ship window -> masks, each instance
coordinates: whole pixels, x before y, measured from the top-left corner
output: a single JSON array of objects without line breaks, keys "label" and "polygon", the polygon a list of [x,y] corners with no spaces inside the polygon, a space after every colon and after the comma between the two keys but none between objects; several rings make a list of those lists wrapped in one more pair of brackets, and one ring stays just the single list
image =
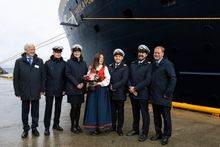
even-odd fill
[{"label": "ship window", "polygon": [[96,32],[100,32],[100,28],[99,25],[94,25],[94,28]]},{"label": "ship window", "polygon": [[127,18],[132,18],[133,17],[133,13],[131,9],[127,9],[123,11],[124,17]]},{"label": "ship window", "polygon": [[214,27],[210,25],[206,25],[202,28],[205,30],[213,30],[214,28]]},{"label": "ship window", "polygon": [[75,0],[76,4],[78,4],[78,0]]},{"label": "ship window", "polygon": [[176,4],[176,0],[161,0],[161,3],[163,7],[167,7],[172,6]]}]

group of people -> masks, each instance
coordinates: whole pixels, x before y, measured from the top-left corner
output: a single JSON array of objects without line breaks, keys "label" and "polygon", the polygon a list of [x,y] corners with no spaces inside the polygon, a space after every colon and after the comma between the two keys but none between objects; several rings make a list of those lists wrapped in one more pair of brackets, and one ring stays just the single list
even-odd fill
[{"label": "group of people", "polygon": [[[46,103],[44,119],[44,124],[45,128],[44,135],[50,136],[50,126],[52,109],[54,98],[55,100],[55,110],[54,114],[53,129],[60,131],[64,131],[59,122],[63,96],[67,94],[67,100],[71,105],[70,115],[71,125],[71,131],[77,134],[82,132],[79,122],[81,110],[81,106],[84,101],[85,93],[86,95],[86,103],[83,123],[84,129],[91,135],[97,135],[100,133],[108,131],[115,131],[119,136],[123,136],[124,114],[124,103],[128,92],[131,101],[133,117],[133,122],[132,129],[126,135],[128,136],[139,135],[138,141],[142,142],[146,140],[148,136],[150,120],[148,109],[148,101],[150,100],[153,106],[154,122],[156,135],[150,138],[152,141],[161,140],[162,145],[168,144],[168,140],[172,132],[171,114],[172,96],[176,82],[176,77],[173,65],[168,59],[164,57],[165,48],[161,46],[157,46],[153,51],[154,61],[151,63],[148,59],[150,49],[145,45],[138,45],[138,55],[137,60],[133,61],[129,66],[124,62],[125,52],[121,49],[115,49],[113,53],[113,62],[108,66],[105,65],[104,55],[101,53],[96,53],[93,60],[92,65],[88,67],[82,56],[82,46],[76,43],[71,49],[71,55],[69,60],[65,62],[61,55],[63,48],[62,46],[54,46],[53,53],[49,60],[44,63],[35,53],[35,48],[34,44],[29,43],[24,46],[25,51],[20,58],[15,61],[13,85],[14,84],[15,95],[21,99],[22,103],[22,117],[23,129],[22,138],[26,138],[31,127],[33,136],[39,136],[39,131],[37,130],[39,117],[39,100],[42,94],[46,96]],[[30,127],[28,123],[28,117],[31,106],[32,125]],[[142,130],[140,134],[139,124],[140,120],[140,112],[142,116]],[[164,124],[164,129],[162,132],[162,116]]]}]

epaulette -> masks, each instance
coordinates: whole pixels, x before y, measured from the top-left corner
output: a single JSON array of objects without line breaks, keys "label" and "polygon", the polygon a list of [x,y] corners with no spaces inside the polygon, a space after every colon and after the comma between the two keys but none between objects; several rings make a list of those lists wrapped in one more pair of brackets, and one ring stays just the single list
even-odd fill
[{"label": "epaulette", "polygon": [[112,67],[114,65],[110,64],[109,66]]},{"label": "epaulette", "polygon": [[131,64],[133,64],[137,61],[132,61]]},{"label": "epaulette", "polygon": [[151,64],[151,62],[146,62],[149,64]]},{"label": "epaulette", "polygon": [[124,67],[127,67],[127,64],[123,64]]}]

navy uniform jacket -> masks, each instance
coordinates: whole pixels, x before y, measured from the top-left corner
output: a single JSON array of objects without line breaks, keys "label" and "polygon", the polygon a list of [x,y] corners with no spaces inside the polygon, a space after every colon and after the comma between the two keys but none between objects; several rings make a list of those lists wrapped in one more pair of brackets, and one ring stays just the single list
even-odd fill
[{"label": "navy uniform jacket", "polygon": [[83,79],[84,75],[86,75],[88,70],[86,62],[81,58],[79,62],[78,59],[74,57],[73,57],[67,61],[66,66],[65,72],[66,78],[67,78],[65,91],[67,95],[80,95],[84,94],[85,90],[85,84],[87,83],[84,83],[84,88],[80,89],[79,90],[76,86],[84,81]]},{"label": "navy uniform jacket", "polygon": [[109,65],[109,70],[111,77],[110,84],[112,85],[113,91],[110,90],[110,95],[112,100],[126,100],[127,83],[128,82],[129,70],[127,65],[122,62],[116,69],[115,67],[115,63]]},{"label": "navy uniform jacket", "polygon": [[20,58],[16,60],[13,75],[14,77],[13,82],[15,93],[16,96],[20,96],[21,98],[21,100],[37,100],[41,98],[40,92],[44,92],[44,71],[43,60],[39,58],[38,58],[36,54],[34,55],[32,65],[29,64],[26,57],[26,53],[23,53],[21,58]]},{"label": "navy uniform jacket", "polygon": [[[153,62],[152,67],[152,74],[151,93],[151,100],[153,104],[161,105],[171,107],[172,105],[172,96],[176,83],[176,76],[174,68],[172,63],[167,59],[162,59],[158,66],[155,61]],[[167,98],[163,97],[166,96]]]},{"label": "navy uniform jacket", "polygon": [[151,74],[152,70],[150,62],[149,63],[147,59],[146,58],[144,62],[139,64],[138,61],[138,60],[132,62],[130,66],[130,72],[128,86],[134,86],[139,95],[135,96],[132,96],[132,98],[137,99],[144,99],[148,100],[149,89],[148,88],[150,84],[151,80]]},{"label": "navy uniform jacket", "polygon": [[58,59],[54,58],[53,54],[50,58],[50,60],[46,61],[44,66],[45,68],[45,95],[48,96],[62,96],[65,86],[65,67],[66,63],[63,59],[62,57]]}]

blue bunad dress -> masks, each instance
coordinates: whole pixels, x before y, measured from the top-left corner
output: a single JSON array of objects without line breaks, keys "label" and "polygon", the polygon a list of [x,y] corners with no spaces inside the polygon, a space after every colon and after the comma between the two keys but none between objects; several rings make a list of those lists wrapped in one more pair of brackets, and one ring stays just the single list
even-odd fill
[{"label": "blue bunad dress", "polygon": [[99,65],[95,70],[91,68],[90,69],[88,72],[88,75],[90,71],[91,72],[96,71],[100,78],[100,82],[96,83],[100,86],[96,86],[95,88],[89,88],[89,89],[86,102],[84,117],[84,129],[91,133],[92,132],[96,131],[101,132],[105,131],[110,130],[112,126],[111,111],[110,101],[109,94],[107,86],[109,85],[110,81],[110,76],[109,71],[107,67],[102,65]]}]

